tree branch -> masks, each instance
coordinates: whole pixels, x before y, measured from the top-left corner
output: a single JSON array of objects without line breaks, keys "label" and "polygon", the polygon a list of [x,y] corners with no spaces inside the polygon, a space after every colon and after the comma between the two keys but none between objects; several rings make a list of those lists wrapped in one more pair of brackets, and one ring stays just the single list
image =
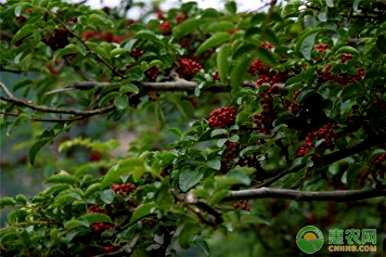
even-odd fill
[{"label": "tree branch", "polygon": [[[164,92],[194,92],[198,85],[196,82],[180,79],[176,81],[154,82],[142,82],[138,83],[139,89],[145,92],[151,91]],[[48,95],[77,90],[88,90],[96,88],[100,88],[113,86],[119,83],[109,82],[81,81],[83,82],[76,82],[63,88],[52,90],[46,93]],[[222,85],[218,84],[203,89],[204,91],[216,93],[226,92],[230,92],[230,87],[226,85]],[[252,86],[252,83],[244,83],[245,86]]]},{"label": "tree branch", "polygon": [[[86,116],[74,116],[76,117],[66,118],[37,118],[33,117],[29,119],[32,121],[44,122],[61,123],[70,122],[80,120],[87,118]],[[20,113],[9,113],[0,111],[0,115],[8,116],[13,117],[18,117],[22,114]]]},{"label": "tree branch", "polygon": [[[352,155],[357,154],[371,147],[384,143],[384,141],[380,140],[375,140],[372,138],[368,138],[352,147],[333,152],[322,157],[314,162],[314,167],[320,168],[333,163],[339,160],[343,159]],[[270,178],[258,185],[257,184],[257,188],[268,186],[272,184],[288,174],[295,173],[299,171],[304,168],[306,164],[303,163],[298,165],[287,168],[282,171],[276,175]]]},{"label": "tree branch", "polygon": [[96,115],[106,113],[115,109],[115,107],[113,104],[100,108],[88,110],[69,109],[65,108],[57,108],[34,104],[30,101],[23,99],[18,98],[13,95],[4,84],[0,82],[0,88],[4,91],[7,96],[8,97],[0,96],[0,99],[4,101],[13,103],[19,106],[21,106],[29,108],[36,111],[50,113],[73,114],[73,115],[88,116]]},{"label": "tree branch", "polygon": [[297,201],[332,201],[336,202],[347,201],[352,201],[368,199],[369,198],[382,197],[386,196],[386,189],[374,189],[352,190],[323,191],[303,191],[287,189],[273,188],[263,187],[256,189],[250,189],[235,191],[231,191],[227,197],[223,200],[226,200],[257,199],[272,198],[289,199]]}]

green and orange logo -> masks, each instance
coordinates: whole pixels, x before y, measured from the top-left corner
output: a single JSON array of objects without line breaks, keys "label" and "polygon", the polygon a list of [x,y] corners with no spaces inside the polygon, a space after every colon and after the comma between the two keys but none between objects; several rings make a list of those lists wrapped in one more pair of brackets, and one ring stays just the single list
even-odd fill
[{"label": "green and orange logo", "polygon": [[324,238],[323,234],[321,230],[315,226],[310,225],[302,228],[298,231],[296,238],[296,243],[299,249],[305,253],[308,254],[312,254],[320,250],[323,246],[324,242]]}]

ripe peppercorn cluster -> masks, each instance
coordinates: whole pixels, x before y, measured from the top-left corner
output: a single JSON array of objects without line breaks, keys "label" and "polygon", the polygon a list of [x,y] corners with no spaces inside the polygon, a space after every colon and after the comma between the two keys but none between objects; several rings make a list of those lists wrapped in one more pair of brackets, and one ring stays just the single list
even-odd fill
[{"label": "ripe peppercorn cluster", "polygon": [[154,81],[156,80],[160,73],[160,71],[157,67],[153,66],[155,67],[152,67],[145,71],[145,74],[149,80]]},{"label": "ripe peppercorn cluster", "polygon": [[190,78],[197,74],[202,68],[202,65],[196,61],[190,58],[180,58],[178,61],[178,67],[177,71],[179,75],[185,78]]},{"label": "ripe peppercorn cluster", "polygon": [[235,202],[232,204],[233,208],[241,210],[250,211],[251,209],[249,205],[249,204],[248,200],[240,200],[236,202]]},{"label": "ripe peppercorn cluster", "polygon": [[320,79],[324,82],[325,81],[334,81],[342,85],[352,84],[360,80],[363,80],[366,74],[366,70],[363,67],[357,68],[356,73],[353,75],[342,73],[344,74],[333,74],[332,71],[332,66],[333,65],[329,64],[325,66],[321,72],[319,72]]},{"label": "ripe peppercorn cluster", "polygon": [[137,47],[135,48],[133,48],[130,53],[130,56],[134,57],[132,58],[137,58],[141,57],[144,53],[145,52],[141,49]]},{"label": "ripe peppercorn cluster", "polygon": [[127,183],[123,184],[113,184],[111,188],[113,192],[117,194],[121,194],[125,195],[135,190],[136,188],[136,186],[134,184],[130,183]]},{"label": "ripe peppercorn cluster", "polygon": [[273,121],[276,117],[276,113],[273,107],[273,98],[270,92],[264,92],[260,94],[260,103],[262,108],[262,112],[258,114],[255,114],[252,119],[258,131],[262,133],[268,134],[270,130],[272,127],[272,123]]},{"label": "ripe peppercorn cluster", "polygon": [[87,210],[90,213],[106,213],[106,210],[97,205],[92,205],[88,207]]},{"label": "ripe peppercorn cluster", "polygon": [[105,31],[107,32],[88,31],[84,31],[82,34],[82,39],[86,41],[91,39],[96,40],[104,41],[106,42],[115,43],[119,44],[125,40],[125,37],[120,35],[115,35],[111,32]]},{"label": "ripe peppercorn cluster", "polygon": [[331,123],[327,123],[322,127],[317,130],[314,130],[310,132],[306,135],[305,140],[302,146],[299,147],[297,151],[297,156],[305,156],[311,149],[315,147],[314,141],[317,140],[324,139],[324,141],[321,146],[321,147],[325,148],[329,148],[333,146],[336,138],[336,134],[334,130],[334,125]]},{"label": "ripe peppercorn cluster", "polygon": [[225,143],[225,150],[224,150],[221,162],[221,171],[223,172],[227,172],[232,166],[233,159],[235,159],[238,155],[239,147],[239,143],[235,142],[227,141]]},{"label": "ripe peppercorn cluster", "polygon": [[63,48],[69,43],[69,39],[70,33],[68,29],[64,28],[57,28],[59,29],[55,29],[53,33],[44,37],[42,41],[46,44],[51,47],[52,50],[57,50]]},{"label": "ripe peppercorn cluster", "polygon": [[208,120],[209,126],[213,128],[224,128],[234,124],[236,116],[237,110],[235,107],[231,106],[226,106],[228,107],[223,107],[214,109],[210,114]]},{"label": "ripe peppercorn cluster", "polygon": [[97,233],[101,233],[106,230],[110,229],[114,227],[113,224],[102,222],[95,222],[97,223],[93,223],[91,226],[92,231],[93,231]]},{"label": "ripe peppercorn cluster", "polygon": [[382,153],[380,154],[374,158],[373,163],[376,166],[382,166],[383,162],[386,160],[386,153]]}]

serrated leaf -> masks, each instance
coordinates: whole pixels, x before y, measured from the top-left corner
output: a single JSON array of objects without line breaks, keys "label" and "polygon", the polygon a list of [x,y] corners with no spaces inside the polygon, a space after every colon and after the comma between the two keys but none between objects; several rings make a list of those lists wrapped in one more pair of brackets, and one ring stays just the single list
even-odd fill
[{"label": "serrated leaf", "polygon": [[219,73],[220,79],[223,83],[226,83],[228,79],[229,68],[230,66],[231,53],[232,49],[230,44],[225,44],[219,49],[216,60],[217,62],[217,68]]},{"label": "serrated leaf", "polygon": [[201,44],[196,51],[196,55],[199,55],[211,48],[218,46],[230,40],[231,38],[231,36],[226,32],[219,32],[213,35]]},{"label": "serrated leaf", "polygon": [[78,218],[81,221],[85,221],[89,224],[97,223],[98,222],[113,223],[111,219],[108,215],[100,213],[89,213],[83,215]]},{"label": "serrated leaf", "polygon": [[186,192],[200,182],[203,177],[203,173],[198,170],[195,170],[185,169],[181,171],[179,175],[179,187],[182,192]]},{"label": "serrated leaf", "polygon": [[178,39],[188,34],[189,34],[199,27],[202,23],[202,19],[197,18],[193,18],[185,21],[173,28],[173,32],[172,33],[174,38]]},{"label": "serrated leaf", "polygon": [[135,211],[133,213],[131,218],[130,223],[137,221],[142,218],[146,216],[155,212],[157,208],[157,206],[155,203],[151,202],[149,203],[143,204],[137,207]]}]

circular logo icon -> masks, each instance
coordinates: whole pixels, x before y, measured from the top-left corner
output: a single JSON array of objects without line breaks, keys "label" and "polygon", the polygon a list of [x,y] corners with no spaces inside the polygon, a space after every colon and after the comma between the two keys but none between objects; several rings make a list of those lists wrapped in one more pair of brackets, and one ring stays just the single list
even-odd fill
[{"label": "circular logo icon", "polygon": [[324,243],[324,238],[323,234],[321,230],[315,226],[310,225],[304,227],[299,230],[296,236],[296,243],[299,249],[305,253],[308,254],[312,254],[320,250],[322,247]]}]

